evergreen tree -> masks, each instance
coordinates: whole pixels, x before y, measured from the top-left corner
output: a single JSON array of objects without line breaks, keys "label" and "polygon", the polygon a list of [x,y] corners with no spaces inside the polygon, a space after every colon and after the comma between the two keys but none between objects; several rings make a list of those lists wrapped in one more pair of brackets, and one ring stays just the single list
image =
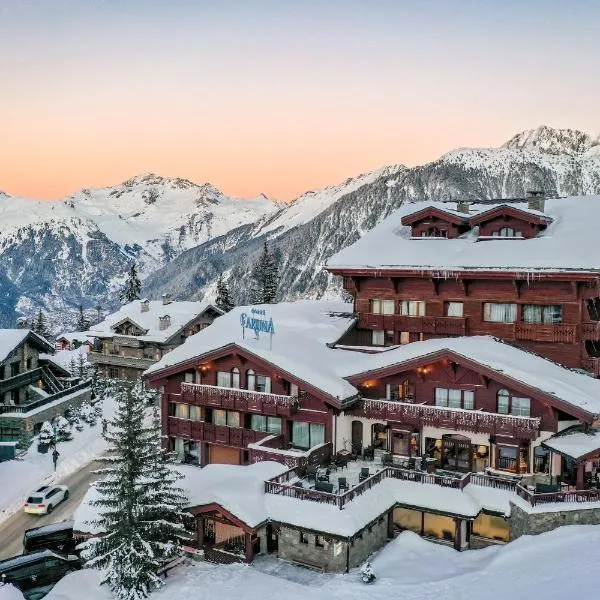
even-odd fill
[{"label": "evergreen tree", "polygon": [[18,318],[17,323],[16,325],[18,329],[29,329],[29,323],[27,318],[25,317],[22,317]]},{"label": "evergreen tree", "polygon": [[229,312],[235,305],[231,297],[230,291],[227,282],[223,278],[220,273],[217,282],[217,296],[215,302],[216,307],[225,312]]},{"label": "evergreen tree", "polygon": [[254,304],[267,304],[274,303],[277,295],[279,280],[278,268],[273,255],[269,250],[266,242],[264,242],[262,253],[252,269],[251,275],[252,281],[251,285],[252,293],[251,302]]},{"label": "evergreen tree", "polygon": [[105,569],[104,583],[108,583],[118,600],[140,600],[162,583],[156,572],[160,566],[181,554],[181,541],[186,538],[183,509],[186,503],[183,491],[175,486],[180,476],[168,468],[166,455],[161,446],[160,427],[156,416],[151,426],[145,423],[146,412],[143,397],[133,389],[121,387],[117,395],[117,409],[115,418],[108,421],[104,436],[110,446],[106,455],[100,461],[107,467],[98,472],[105,476],[95,484],[100,497],[92,504],[99,508],[99,516],[93,523],[106,532],[104,536],[87,541],[82,554],[87,567]]},{"label": "evergreen tree", "polygon": [[90,322],[87,318],[84,312],[82,305],[79,305],[77,320],[76,325],[76,331],[82,332],[88,330],[90,326]]},{"label": "evergreen tree", "polygon": [[120,301],[124,304],[140,298],[141,292],[141,283],[137,271],[137,267],[133,263],[128,273],[126,282],[119,296]]},{"label": "evergreen tree", "polygon": [[46,319],[44,314],[42,310],[40,310],[33,324],[32,329],[35,333],[45,338],[50,338],[50,332],[47,327],[46,323]]},{"label": "evergreen tree", "polygon": [[86,359],[80,351],[77,356],[75,363],[75,375],[80,378],[84,379],[88,378],[88,374],[89,366]]}]

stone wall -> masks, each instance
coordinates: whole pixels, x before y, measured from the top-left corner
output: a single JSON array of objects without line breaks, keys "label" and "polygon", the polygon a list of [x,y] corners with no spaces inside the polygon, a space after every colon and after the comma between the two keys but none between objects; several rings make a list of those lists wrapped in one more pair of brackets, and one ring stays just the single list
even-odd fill
[{"label": "stone wall", "polygon": [[279,531],[278,542],[278,554],[279,558],[300,563],[320,569],[327,572],[345,572],[348,567],[352,568],[360,565],[375,551],[384,546],[388,541],[387,515],[386,514],[366,528],[351,541],[332,538],[326,534],[322,536],[282,526]]},{"label": "stone wall", "polygon": [[[580,505],[576,510],[569,510],[546,512],[527,512],[510,501],[511,512],[511,516],[509,520],[510,534],[511,541],[523,535],[536,535],[550,531],[564,525],[589,524],[600,524],[600,508],[585,508],[584,504]],[[553,503],[552,507],[557,506]]]}]

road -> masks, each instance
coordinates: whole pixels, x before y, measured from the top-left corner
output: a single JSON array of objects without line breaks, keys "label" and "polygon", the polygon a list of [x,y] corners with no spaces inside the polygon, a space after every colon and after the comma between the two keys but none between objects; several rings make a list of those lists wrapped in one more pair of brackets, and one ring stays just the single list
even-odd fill
[{"label": "road", "polygon": [[91,472],[100,466],[96,462],[91,464],[59,482],[68,486],[71,494],[68,499],[57,506],[50,515],[37,515],[27,514],[22,511],[18,512],[0,525],[0,560],[20,554],[23,550],[22,545],[23,535],[26,529],[70,519],[85,495],[90,483],[97,477]]}]

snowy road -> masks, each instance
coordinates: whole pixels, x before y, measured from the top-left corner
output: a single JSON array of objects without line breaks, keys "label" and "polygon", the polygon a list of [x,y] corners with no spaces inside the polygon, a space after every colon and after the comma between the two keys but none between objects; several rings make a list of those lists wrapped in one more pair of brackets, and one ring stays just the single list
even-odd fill
[{"label": "snowy road", "polygon": [[[92,471],[98,468],[98,463],[93,463],[83,468],[60,482],[69,486],[70,496],[68,500],[58,505],[51,515],[40,516],[27,514],[22,511],[15,514],[6,521],[0,525],[0,560],[22,553],[22,540],[25,530],[36,526],[53,523],[71,518],[75,510],[82,500],[91,482],[95,478]],[[5,481],[4,485],[11,485]]]}]

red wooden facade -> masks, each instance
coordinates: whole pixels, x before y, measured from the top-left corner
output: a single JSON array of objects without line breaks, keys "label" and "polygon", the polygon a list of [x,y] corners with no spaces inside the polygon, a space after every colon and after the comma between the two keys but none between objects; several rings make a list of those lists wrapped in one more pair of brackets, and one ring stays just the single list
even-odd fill
[{"label": "red wooden facade", "polygon": [[[600,298],[600,279],[596,274],[556,273],[533,274],[502,272],[461,271],[445,277],[440,273],[421,271],[382,271],[371,269],[332,269],[331,273],[344,276],[344,288],[354,296],[354,309],[358,318],[356,328],[342,339],[345,344],[368,345],[373,343],[373,331],[385,332],[385,343],[391,345],[439,337],[470,335],[494,335],[569,367],[583,368],[600,376],[600,322],[596,313],[594,299]],[[560,322],[526,323],[525,305],[560,306]],[[486,320],[485,303],[507,303],[516,305],[515,322],[491,322]],[[413,316],[402,314],[402,302],[406,301],[424,301],[424,314]],[[373,314],[374,300],[392,300],[394,309],[394,314]],[[447,316],[449,302],[462,303],[462,316]],[[445,242],[440,240],[440,252]]]},{"label": "red wooden facade", "polygon": [[[306,382],[295,379],[275,366],[231,344],[229,348],[162,371],[158,379],[149,377],[150,384],[161,387],[163,431],[171,440],[180,439],[200,443],[200,463],[205,464],[212,462],[231,462],[237,464],[246,464],[251,461],[251,455],[261,455],[261,450],[249,452],[248,446],[273,435],[274,439],[265,448],[288,449],[294,447],[293,422],[311,423],[322,426],[323,442],[331,442],[335,399],[330,398]],[[270,393],[247,390],[250,372],[256,376],[270,377]],[[276,419],[280,426],[280,431],[253,428],[252,414]],[[239,375],[239,388],[218,386],[218,373],[234,373]],[[227,423],[215,422],[216,410],[222,419],[225,410]],[[199,409],[178,411],[177,404]]]}]

